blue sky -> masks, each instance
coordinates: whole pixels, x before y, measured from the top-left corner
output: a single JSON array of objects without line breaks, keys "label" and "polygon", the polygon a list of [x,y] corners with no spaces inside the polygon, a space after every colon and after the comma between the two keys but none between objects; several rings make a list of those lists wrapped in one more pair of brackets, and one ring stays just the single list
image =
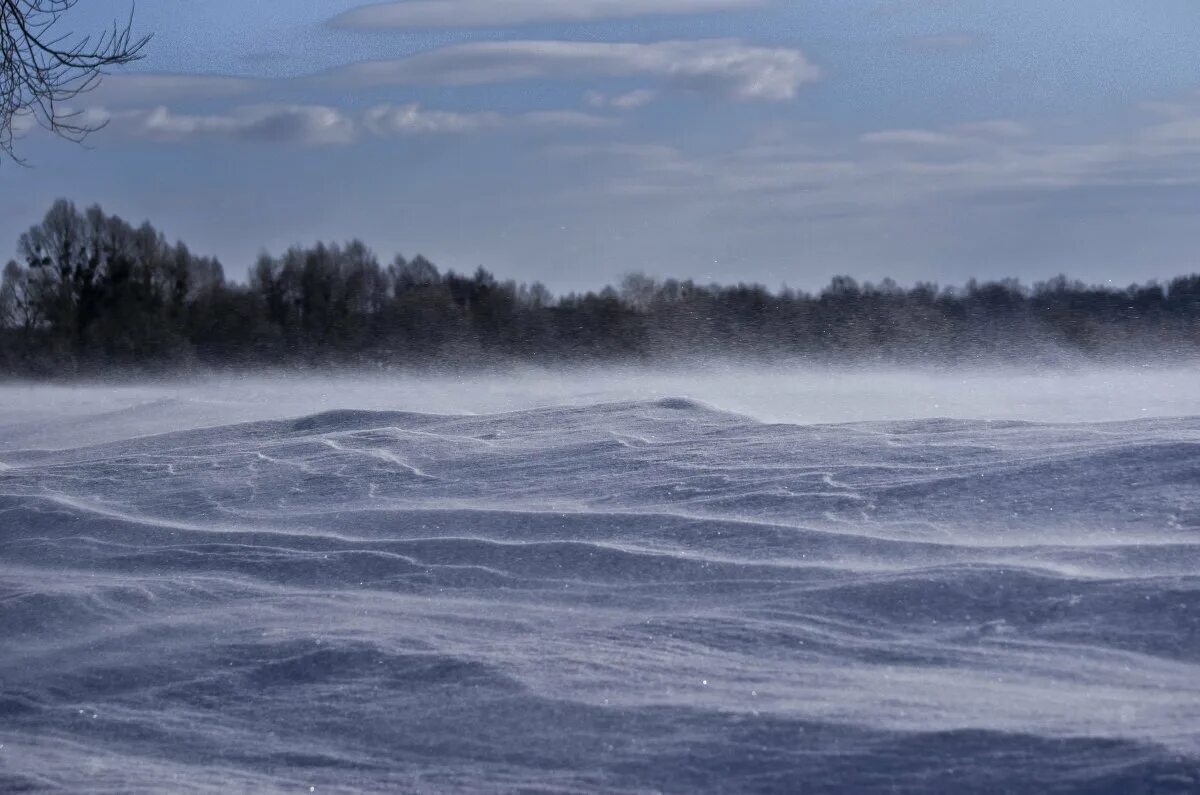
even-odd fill
[{"label": "blue sky", "polygon": [[[261,249],[360,236],[383,257],[421,252],[443,266],[467,271],[483,264],[505,277],[544,281],[557,291],[598,286],[630,272],[816,288],[837,273],[947,283],[1009,275],[1032,281],[1058,274],[1124,283],[1200,269],[1200,11],[1192,0],[1062,2],[1055,0],[410,0],[365,7],[352,0],[217,0],[199,3],[140,3],[135,27],[155,34],[146,59],[80,101],[80,109],[109,125],[82,149],[31,130],[19,147],[34,168],[0,167],[0,245],[15,239],[59,195],[152,223],[201,252],[216,254],[237,278]],[[123,0],[90,0],[75,11],[78,28],[98,27],[129,11]]]}]

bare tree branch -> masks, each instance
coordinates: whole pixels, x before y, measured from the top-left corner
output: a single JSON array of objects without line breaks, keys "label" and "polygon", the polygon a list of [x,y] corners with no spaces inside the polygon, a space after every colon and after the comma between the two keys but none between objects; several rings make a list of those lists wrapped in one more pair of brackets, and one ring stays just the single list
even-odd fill
[{"label": "bare tree branch", "polygon": [[132,33],[132,14],[124,24],[118,21],[98,35],[79,35],[63,32],[59,24],[79,0],[0,0],[0,155],[22,163],[14,148],[15,138],[26,125],[36,124],[68,140],[79,142],[104,125],[83,121],[79,110],[66,107],[72,99],[96,87],[108,68],[127,64],[140,59],[150,36],[135,38]]}]

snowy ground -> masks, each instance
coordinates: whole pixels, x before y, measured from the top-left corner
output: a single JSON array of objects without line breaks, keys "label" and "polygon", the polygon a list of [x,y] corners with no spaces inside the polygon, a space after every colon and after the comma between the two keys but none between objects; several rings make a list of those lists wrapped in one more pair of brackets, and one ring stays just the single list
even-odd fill
[{"label": "snowy ground", "polygon": [[1200,373],[1182,370],[1109,370],[1056,374],[716,370],[711,372],[589,371],[469,378],[231,379],[134,386],[0,387],[0,790],[137,791],[419,791],[1200,792]]}]

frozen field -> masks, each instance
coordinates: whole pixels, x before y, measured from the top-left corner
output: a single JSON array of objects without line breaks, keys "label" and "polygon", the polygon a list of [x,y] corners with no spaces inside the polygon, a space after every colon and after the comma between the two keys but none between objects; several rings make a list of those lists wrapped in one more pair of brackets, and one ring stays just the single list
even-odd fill
[{"label": "frozen field", "polygon": [[1007,792],[1200,793],[1200,372],[1110,369],[1053,375],[717,370],[708,373],[607,371],[480,377],[225,379],[137,386],[0,386],[0,791],[222,791]]}]

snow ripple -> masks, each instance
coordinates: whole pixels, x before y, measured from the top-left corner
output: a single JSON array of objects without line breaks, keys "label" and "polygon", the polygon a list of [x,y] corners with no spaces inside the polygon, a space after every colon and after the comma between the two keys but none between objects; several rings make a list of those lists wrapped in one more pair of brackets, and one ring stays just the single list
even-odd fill
[{"label": "snow ripple", "polygon": [[688,400],[671,399],[469,416],[347,411],[150,436],[69,450],[5,452],[0,486],[0,790],[320,791],[400,790],[1011,792],[1197,792],[1200,778],[1200,418],[1075,425],[936,420],[821,426],[765,424]]}]

